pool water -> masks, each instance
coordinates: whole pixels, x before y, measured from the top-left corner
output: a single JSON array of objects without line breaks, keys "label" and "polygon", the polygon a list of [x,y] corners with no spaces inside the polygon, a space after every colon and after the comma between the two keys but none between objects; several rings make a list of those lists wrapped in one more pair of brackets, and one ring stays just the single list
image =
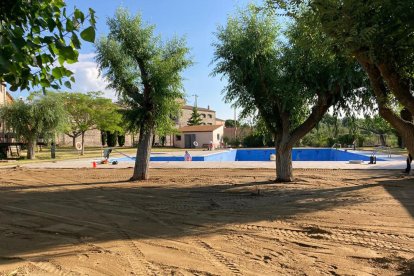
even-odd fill
[{"label": "pool water", "polygon": [[[343,161],[356,160],[369,161],[370,156],[347,151],[328,148],[309,149],[307,148],[297,148],[292,150],[292,161]],[[233,149],[231,150],[218,152],[203,156],[193,156],[192,161],[214,161],[218,162],[225,161],[270,161],[270,154],[275,154],[275,149]],[[184,161],[184,154],[181,156],[151,156],[150,161]],[[134,161],[136,158],[129,158],[128,157],[116,159],[119,161]],[[384,161],[384,160],[377,158],[377,161]]]}]

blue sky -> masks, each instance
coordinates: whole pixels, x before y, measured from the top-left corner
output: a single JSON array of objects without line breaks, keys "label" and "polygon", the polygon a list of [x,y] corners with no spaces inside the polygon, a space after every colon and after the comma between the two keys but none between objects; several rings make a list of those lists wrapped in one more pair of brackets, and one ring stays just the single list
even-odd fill
[{"label": "blue sky", "polygon": [[[99,37],[107,34],[106,18],[113,16],[117,8],[121,6],[128,9],[131,14],[141,13],[143,18],[147,23],[156,25],[155,32],[165,39],[175,36],[185,36],[195,64],[184,72],[185,82],[185,93],[191,97],[187,97],[187,103],[193,105],[194,99],[189,95],[198,94],[198,107],[210,107],[217,111],[217,117],[225,119],[233,118],[233,111],[230,104],[224,104],[222,92],[226,82],[220,80],[220,76],[215,77],[209,76],[213,68],[212,62],[214,49],[211,44],[215,39],[214,33],[219,25],[224,25],[228,16],[233,14],[240,8],[244,8],[251,1],[247,0],[129,0],[119,1],[113,0],[66,0],[69,11],[75,6],[86,12],[90,6],[96,11],[97,21],[97,36]],[[106,90],[106,84],[99,76],[93,58],[94,48],[93,44],[83,42],[79,63],[69,66],[75,73],[76,82],[73,86],[73,90],[83,92],[94,90],[105,90],[105,95],[114,98],[114,92]],[[16,96],[25,96],[25,92],[18,92]]]},{"label": "blue sky", "polygon": [[[211,64],[214,50],[211,44],[215,39],[214,33],[217,29],[217,25],[224,25],[228,15],[234,14],[238,8],[244,7],[251,1],[245,0],[164,0],[126,0],[122,1],[70,0],[67,3],[69,7],[75,6],[84,10],[91,6],[95,11],[98,18],[97,23],[97,36],[106,35],[108,31],[106,24],[106,19],[113,16],[117,8],[121,6],[127,8],[132,14],[141,13],[144,20],[151,24],[156,24],[156,33],[160,35],[164,40],[176,36],[185,36],[189,47],[190,47],[194,65],[185,71],[184,75],[185,79],[184,85],[186,94],[190,96],[186,99],[189,104],[194,104],[194,98],[189,95],[198,94],[198,105],[203,108],[208,106],[217,111],[217,117],[226,119],[233,117],[233,112],[229,104],[224,104],[222,92],[225,83],[221,81],[219,76],[215,77],[210,76],[213,66]],[[82,53],[94,53],[93,45],[89,44],[82,49]]]}]

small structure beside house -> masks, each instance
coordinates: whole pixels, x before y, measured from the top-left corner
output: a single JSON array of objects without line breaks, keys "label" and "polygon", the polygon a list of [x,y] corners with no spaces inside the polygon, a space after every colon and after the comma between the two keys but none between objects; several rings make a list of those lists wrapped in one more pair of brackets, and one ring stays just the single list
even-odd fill
[{"label": "small structure beside house", "polygon": [[225,120],[217,118],[216,117],[216,121],[215,125],[223,125],[224,127],[225,123]]},{"label": "small structure beside house", "polygon": [[174,147],[183,148],[208,148],[209,144],[213,141],[213,149],[220,148],[222,145],[223,139],[224,125],[198,125],[196,126],[185,126],[178,129],[178,133],[174,137]]}]

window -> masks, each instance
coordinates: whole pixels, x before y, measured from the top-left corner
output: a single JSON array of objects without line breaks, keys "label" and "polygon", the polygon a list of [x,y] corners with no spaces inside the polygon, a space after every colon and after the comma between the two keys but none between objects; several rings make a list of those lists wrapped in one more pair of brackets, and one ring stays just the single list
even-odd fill
[{"label": "window", "polygon": [[176,141],[181,141],[181,135],[176,135]]},{"label": "window", "polygon": [[207,117],[212,118],[212,115],[210,114],[207,115],[209,116]]},{"label": "window", "polygon": [[208,123],[208,125],[212,125],[212,123]]},{"label": "window", "polygon": [[217,140],[220,140],[220,134],[218,132],[217,136]]},{"label": "window", "polygon": [[201,114],[203,118],[206,118],[206,114]]}]

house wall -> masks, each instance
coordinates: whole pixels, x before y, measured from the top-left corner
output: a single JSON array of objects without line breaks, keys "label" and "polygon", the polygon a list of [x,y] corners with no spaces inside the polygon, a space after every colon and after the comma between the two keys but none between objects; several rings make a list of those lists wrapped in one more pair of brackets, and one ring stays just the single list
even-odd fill
[{"label": "house wall", "polygon": [[241,140],[245,137],[249,135],[253,132],[252,128],[248,127],[241,127],[237,128],[225,128],[224,131],[224,136],[228,138],[230,140],[234,140],[236,137]]},{"label": "house wall", "polygon": [[[215,125],[216,123],[216,112],[212,110],[207,110],[203,108],[198,110],[199,115],[200,114],[204,124],[207,125]],[[188,125],[188,121],[191,117],[192,113],[192,109],[190,108],[183,108],[181,112],[181,115],[177,122],[178,127],[186,126]]]},{"label": "house wall", "polygon": [[213,131],[213,144],[214,148],[220,148],[223,140],[224,128],[223,126],[220,127]]},{"label": "house wall", "polygon": [[217,120],[217,119],[216,117],[215,125],[223,125],[224,126],[225,125],[225,121],[223,120]]},{"label": "house wall", "polygon": [[[0,84],[0,107],[6,104],[11,104],[13,101],[13,99],[7,91],[6,88],[5,84],[1,83]],[[5,126],[5,122],[0,118],[0,142],[10,142],[10,140],[6,138],[6,132],[10,131],[9,130],[7,126]]]},{"label": "house wall", "polygon": [[179,141],[178,141],[175,136],[174,141],[174,146],[180,148],[185,148],[185,135],[188,134],[194,134],[196,137],[195,141],[197,141],[198,145],[196,148],[203,148],[203,144],[210,144],[211,140],[213,143],[213,147],[215,148],[219,148],[221,144],[223,136],[223,127],[221,127],[213,131],[207,132],[188,132],[177,134],[181,136],[181,140]]},{"label": "house wall", "polygon": [[[101,141],[101,135],[100,130],[94,129],[95,130],[90,130],[86,131],[85,136],[85,146],[90,147],[94,146],[98,147],[102,146]],[[73,140],[72,138],[65,134],[59,134],[56,140],[56,143],[60,146],[72,146]],[[125,137],[125,145],[123,146],[133,146],[133,138],[131,134],[126,134]],[[75,143],[77,142],[81,142],[81,136],[80,136],[75,139]],[[138,141],[136,137],[135,136],[135,141]]]}]

